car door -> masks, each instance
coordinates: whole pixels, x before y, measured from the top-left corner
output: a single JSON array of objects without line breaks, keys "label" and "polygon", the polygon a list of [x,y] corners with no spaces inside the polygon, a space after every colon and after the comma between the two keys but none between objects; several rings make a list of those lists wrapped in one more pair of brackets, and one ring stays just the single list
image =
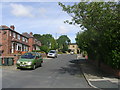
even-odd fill
[{"label": "car door", "polygon": [[37,53],[38,57],[38,63],[37,61],[39,67],[41,64],[41,58],[40,53]]},{"label": "car door", "polygon": [[40,64],[41,63],[43,62],[43,58],[41,54],[39,53]]},{"label": "car door", "polygon": [[36,59],[35,57],[36,61],[34,62],[36,62],[36,66],[39,66],[39,56],[36,52]]}]

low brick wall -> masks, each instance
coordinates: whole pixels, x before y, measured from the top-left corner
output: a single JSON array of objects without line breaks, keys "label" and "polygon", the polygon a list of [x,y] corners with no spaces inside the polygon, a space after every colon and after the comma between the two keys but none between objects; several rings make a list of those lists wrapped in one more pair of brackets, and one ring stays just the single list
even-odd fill
[{"label": "low brick wall", "polygon": [[41,53],[41,54],[43,58],[48,56],[44,53]]},{"label": "low brick wall", "polygon": [[20,57],[20,55],[12,55],[8,56],[1,56],[0,59],[1,57],[0,61],[1,59],[1,64],[4,65],[5,63],[5,58],[13,58],[13,64],[16,64],[17,61]]},{"label": "low brick wall", "polygon": [[19,59],[21,55],[17,55],[15,56],[14,57],[14,63],[15,65],[18,59]]},{"label": "low brick wall", "polygon": [[[111,67],[103,63],[101,63],[100,66],[100,70],[101,70],[109,74],[113,75],[117,77],[120,77],[120,70],[116,69],[114,69]],[[98,61],[96,60],[88,60],[89,62],[90,63],[98,67]]]},{"label": "low brick wall", "polygon": [[102,71],[106,72],[110,74],[112,74],[116,76],[120,77],[120,70],[111,68],[111,67],[103,63],[101,63],[101,68],[100,66],[101,70],[104,70]]}]

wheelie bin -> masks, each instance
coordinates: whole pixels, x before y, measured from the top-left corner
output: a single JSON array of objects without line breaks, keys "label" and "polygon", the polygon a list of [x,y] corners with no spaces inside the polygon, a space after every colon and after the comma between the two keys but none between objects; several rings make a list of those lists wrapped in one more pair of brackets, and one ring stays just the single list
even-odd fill
[{"label": "wheelie bin", "polygon": [[2,57],[0,57],[0,66],[2,66]]},{"label": "wheelie bin", "polygon": [[8,58],[5,57],[4,60],[4,64],[2,65],[7,66],[8,66]]},{"label": "wheelie bin", "polygon": [[13,58],[9,57],[8,60],[8,66],[12,66],[13,64]]}]

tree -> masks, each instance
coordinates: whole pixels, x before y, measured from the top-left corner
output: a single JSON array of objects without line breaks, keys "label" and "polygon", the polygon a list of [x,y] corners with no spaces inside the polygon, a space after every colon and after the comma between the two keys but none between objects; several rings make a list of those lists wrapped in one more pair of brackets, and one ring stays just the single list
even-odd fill
[{"label": "tree", "polygon": [[58,48],[64,52],[68,50],[68,44],[72,41],[66,36],[68,35],[62,35],[57,39],[58,47]]},{"label": "tree", "polygon": [[45,45],[44,45],[40,47],[40,50],[45,52],[46,53],[50,52],[49,51],[49,48]]},{"label": "tree", "polygon": [[64,22],[71,24],[76,24],[80,26],[84,31],[80,33],[81,32],[77,33],[76,37],[76,41],[78,45],[83,51],[87,51],[90,60],[91,59],[98,60],[99,64],[99,67],[101,61],[113,67],[118,69],[120,65],[120,26],[120,18],[119,14],[120,10],[120,3],[116,2],[83,2],[79,3],[75,3],[75,4],[71,6],[69,5],[65,5],[61,3],[58,4],[62,7],[63,11],[67,12],[72,18],[72,20],[71,21],[67,20]]},{"label": "tree", "polygon": [[41,50],[47,52],[47,51],[52,49],[56,50],[57,48],[57,43],[53,36],[50,34],[44,34],[42,35],[38,34],[34,34],[34,37],[39,40],[41,41],[42,45]]}]

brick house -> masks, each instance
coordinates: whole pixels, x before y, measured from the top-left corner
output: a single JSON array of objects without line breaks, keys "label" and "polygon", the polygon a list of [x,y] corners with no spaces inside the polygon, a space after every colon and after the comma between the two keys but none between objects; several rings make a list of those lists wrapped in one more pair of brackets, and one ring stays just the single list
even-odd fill
[{"label": "brick house", "polygon": [[36,50],[40,50],[39,46],[40,47],[41,46],[41,42],[34,38],[33,33],[31,31],[29,35],[27,32],[21,34],[25,36],[28,38],[29,38],[28,41],[29,43],[27,44],[31,47],[29,47],[29,51]]},{"label": "brick house", "polygon": [[15,31],[15,27],[13,25],[9,27],[5,26],[6,25],[1,25],[0,28],[0,54],[3,56],[7,56],[18,53],[23,52],[27,51],[26,52],[34,50],[38,50],[39,48],[37,47],[41,46],[41,42],[36,40],[33,36],[32,33],[28,34],[30,37],[26,36],[28,35],[21,34]]}]

